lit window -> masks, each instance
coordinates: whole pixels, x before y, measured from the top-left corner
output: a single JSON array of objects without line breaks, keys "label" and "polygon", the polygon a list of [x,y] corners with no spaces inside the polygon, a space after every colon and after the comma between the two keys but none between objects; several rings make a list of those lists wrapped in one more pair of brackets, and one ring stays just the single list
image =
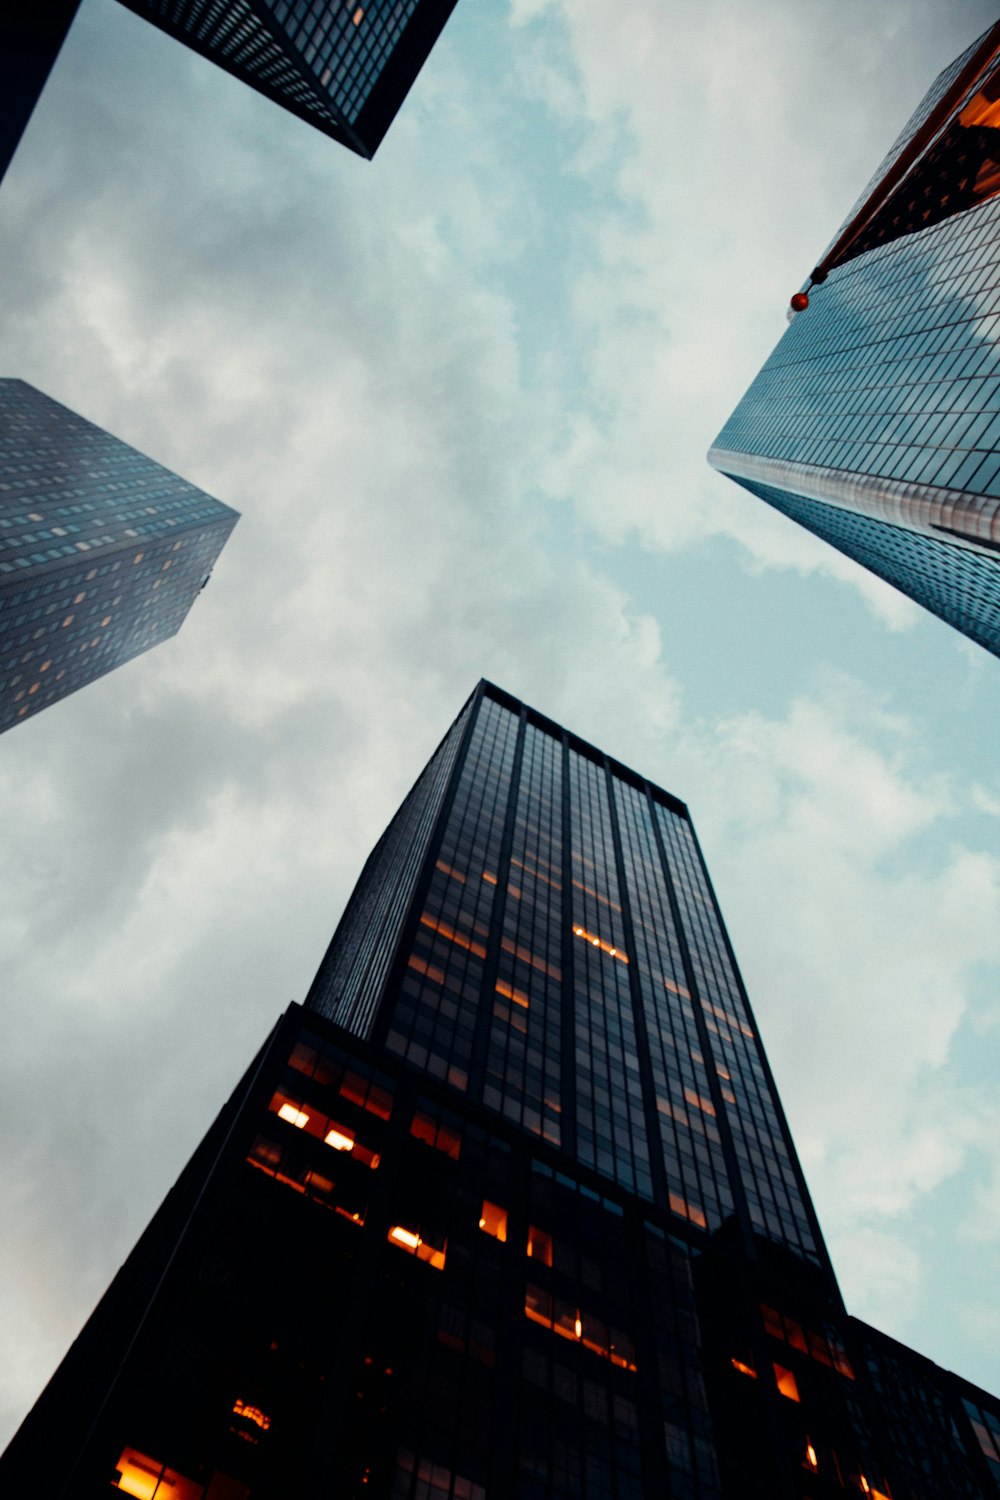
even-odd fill
[{"label": "lit window", "polygon": [[773,1367],[778,1390],[785,1397],[796,1402],[800,1402],[800,1397],[796,1380],[793,1372],[785,1367],[775,1363]]},{"label": "lit window", "polygon": [[355,1144],[354,1137],[337,1128],[331,1128],[324,1138],[325,1144],[336,1150],[348,1152],[353,1151]]},{"label": "lit window", "polygon": [[364,11],[362,7],[358,7],[355,11],[352,18],[355,26],[359,25],[364,15]]},{"label": "lit window", "polygon": [[752,1366],[732,1356],[731,1361],[732,1367],[740,1373],[755,1379],[757,1378],[756,1371]]},{"label": "lit window", "polygon": [[815,1448],[810,1442],[807,1442],[805,1453],[805,1466],[815,1473],[818,1469],[818,1460]]},{"label": "lit window", "polygon": [[580,926],[575,926],[573,930],[575,935],[594,947],[623,963],[628,964],[627,956],[614,946]]},{"label": "lit window", "polygon": [[479,1228],[492,1237],[502,1242],[506,1242],[507,1236],[507,1215],[506,1211],[494,1203],[484,1200],[482,1206]]},{"label": "lit window", "polygon": [[244,1403],[240,1397],[236,1399],[232,1412],[265,1431],[270,1428],[271,1420],[260,1408]]},{"label": "lit window", "polygon": [[495,987],[496,992],[524,1008],[529,1008],[529,997],[525,992],[503,980],[497,980]]},{"label": "lit window", "polygon": [[444,1269],[446,1247],[444,1243],[439,1247],[427,1243],[418,1232],[401,1225],[395,1225],[389,1228],[388,1237],[389,1241],[438,1269]]},{"label": "lit window", "polygon": [[527,1245],[527,1256],[539,1261],[547,1266],[552,1266],[553,1260],[553,1249],[552,1240],[550,1235],[534,1226],[529,1226]]},{"label": "lit window", "polygon": [[158,1461],[136,1450],[125,1448],[117,1462],[113,1486],[120,1492],[144,1500],[169,1496],[171,1500],[202,1500],[205,1487],[167,1467]]},{"label": "lit window", "polygon": [[297,1109],[293,1104],[285,1102],[277,1111],[279,1117],[298,1128],[304,1128],[309,1118],[308,1112]]}]

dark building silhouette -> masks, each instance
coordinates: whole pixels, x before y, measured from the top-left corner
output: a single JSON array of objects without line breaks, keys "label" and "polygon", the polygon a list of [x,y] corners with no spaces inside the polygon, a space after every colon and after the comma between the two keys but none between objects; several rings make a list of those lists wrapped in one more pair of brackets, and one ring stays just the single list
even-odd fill
[{"label": "dark building silhouette", "polygon": [[823,538],[997,655],[1000,648],[1000,197],[1000,24],[944,70],[903,130],[813,275],[807,301],[717,438],[708,460],[742,486]]},{"label": "dark building silhouette", "polygon": [[176,633],[206,582],[239,514],[24,382],[0,379],[0,733]]},{"label": "dark building silhouette", "polygon": [[[364,158],[372,158],[453,10],[456,0],[352,0],[352,4],[321,0],[122,0],[122,4]],[[6,8],[0,25],[0,174],[7,168],[79,6],[79,0],[34,0]]]},{"label": "dark building silhouette", "polygon": [[0,1486],[12,1493],[48,1496],[125,1494],[162,1500],[289,1500],[293,1496],[394,1500],[820,1500],[853,1495],[895,1500],[981,1500],[997,1491],[998,1402],[846,1315],[686,808],[674,798],[489,684],[479,684],[369,859],[306,1001],[282,1017],[0,1462]]}]

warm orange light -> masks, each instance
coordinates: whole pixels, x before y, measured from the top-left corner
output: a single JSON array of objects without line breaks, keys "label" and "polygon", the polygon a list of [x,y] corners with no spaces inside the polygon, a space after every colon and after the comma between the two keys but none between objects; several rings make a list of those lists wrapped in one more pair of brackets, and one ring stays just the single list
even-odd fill
[{"label": "warm orange light", "polygon": [[237,1398],[233,1407],[234,1414],[241,1416],[264,1431],[268,1430],[271,1424],[271,1418],[258,1408],[244,1403],[241,1398]]},{"label": "warm orange light", "polygon": [[527,1245],[527,1256],[540,1261],[547,1266],[551,1266],[553,1262],[553,1247],[551,1235],[534,1226],[529,1226]]},{"label": "warm orange light", "polygon": [[484,871],[482,876],[483,880],[490,884],[495,886],[498,883],[497,878],[494,874],[488,871]]},{"label": "warm orange light", "polygon": [[602,940],[599,936],[588,931],[581,926],[574,926],[574,934],[593,946],[624,963],[628,964],[629,960],[625,954],[620,952],[617,947]]},{"label": "warm orange light", "polygon": [[480,958],[486,958],[486,950],[485,946],[470,939],[426,912],[419,917],[421,923],[457,945],[470,951]]},{"label": "warm orange light", "polygon": [[339,1151],[353,1151],[355,1142],[351,1136],[333,1127],[325,1137],[325,1144]]},{"label": "warm orange light", "polygon": [[582,1319],[577,1315],[574,1325],[574,1330],[575,1334],[578,1339],[582,1338]]},{"label": "warm orange light", "polygon": [[440,859],[436,861],[436,868],[440,871],[461,884],[466,884],[466,876]]},{"label": "warm orange light", "polygon": [[284,1103],[277,1112],[279,1117],[297,1128],[304,1128],[308,1121],[309,1117],[308,1113],[298,1109],[292,1103]]},{"label": "warm orange light", "polygon": [[806,1463],[814,1471],[818,1469],[818,1460],[816,1452],[811,1443],[807,1443],[806,1450]]},{"label": "warm orange light", "polygon": [[358,7],[353,14],[353,25],[358,26],[363,18],[364,12],[362,7]]},{"label": "warm orange light", "polygon": [[503,1208],[487,1200],[483,1200],[481,1215],[479,1222],[479,1228],[500,1242],[506,1242],[507,1236],[507,1213]]},{"label": "warm orange light", "polygon": [[733,1357],[731,1363],[734,1369],[741,1373],[752,1378],[756,1379],[757,1375],[756,1370],[751,1366]]},{"label": "warm orange light", "polygon": [[411,1250],[415,1251],[421,1243],[420,1236],[400,1226],[392,1226],[389,1232],[389,1238]]},{"label": "warm orange light", "polygon": [[495,987],[497,993],[512,1001],[523,1008],[529,1008],[529,999],[528,994],[503,980],[497,980]]},{"label": "warm orange light", "polygon": [[860,1486],[863,1492],[867,1494],[871,1493],[869,1484],[864,1475],[860,1475],[859,1478]]},{"label": "warm orange light", "polygon": [[113,1485],[119,1492],[132,1496],[136,1500],[153,1500],[154,1495],[170,1495],[171,1500],[199,1500],[203,1493],[203,1487],[145,1454],[126,1447],[116,1463],[117,1476]]},{"label": "warm orange light", "polygon": [[793,1372],[785,1367],[775,1363],[773,1367],[778,1390],[785,1397],[795,1402],[800,1402],[800,1397],[796,1380]]},{"label": "warm orange light", "polygon": [[671,1210],[702,1228],[707,1228],[707,1222],[704,1212],[697,1206],[689,1203],[681,1196],[673,1192],[669,1192],[669,1203]]}]

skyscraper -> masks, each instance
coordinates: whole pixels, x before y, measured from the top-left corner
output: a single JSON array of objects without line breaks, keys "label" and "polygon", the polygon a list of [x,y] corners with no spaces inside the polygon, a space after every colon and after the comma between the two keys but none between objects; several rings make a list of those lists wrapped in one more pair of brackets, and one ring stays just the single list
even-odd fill
[{"label": "skyscraper", "polygon": [[329,0],[195,0],[122,0],[126,6],[363,157],[372,158],[453,10],[456,0],[358,0],[337,4]]},{"label": "skyscraper", "polygon": [[[448,20],[457,0],[358,0],[337,4],[330,0],[122,0],[122,4],[364,158],[372,158]],[[9,7],[0,22],[0,179],[12,157],[80,4],[78,0],[34,0]]]},{"label": "skyscraper", "polygon": [[234,511],[21,380],[0,379],[0,733],[178,632],[239,516]]},{"label": "skyscraper", "polygon": [[1000,197],[1000,22],[942,72],[899,136],[803,291],[794,296],[791,325],[717,438],[708,460],[746,489],[825,539],[997,655],[1000,649]]},{"label": "skyscraper", "polygon": [[290,1500],[294,1496],[395,1500],[747,1500],[815,1500],[852,1494],[892,1500],[985,1500],[1000,1469],[1000,1404],[846,1315],[686,808],[676,799],[491,685],[479,684],[370,857],[305,1002],[282,1017],[1,1461],[0,1480],[12,1494],[127,1494],[164,1500]]}]

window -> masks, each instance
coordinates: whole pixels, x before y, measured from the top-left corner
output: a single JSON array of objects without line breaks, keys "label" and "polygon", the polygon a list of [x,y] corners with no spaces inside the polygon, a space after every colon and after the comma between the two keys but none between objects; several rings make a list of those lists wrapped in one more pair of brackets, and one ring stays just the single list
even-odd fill
[{"label": "window", "polygon": [[794,1373],[789,1369],[776,1363],[773,1367],[778,1390],[785,1397],[795,1402],[801,1402],[796,1379]]},{"label": "window", "polygon": [[484,1199],[478,1227],[487,1234],[501,1242],[506,1242],[507,1236],[507,1211],[490,1201]]},{"label": "window", "polygon": [[203,1486],[187,1478],[156,1460],[136,1450],[126,1447],[117,1461],[113,1485],[120,1492],[134,1497],[138,1500],[176,1500],[203,1500],[204,1492]]}]

